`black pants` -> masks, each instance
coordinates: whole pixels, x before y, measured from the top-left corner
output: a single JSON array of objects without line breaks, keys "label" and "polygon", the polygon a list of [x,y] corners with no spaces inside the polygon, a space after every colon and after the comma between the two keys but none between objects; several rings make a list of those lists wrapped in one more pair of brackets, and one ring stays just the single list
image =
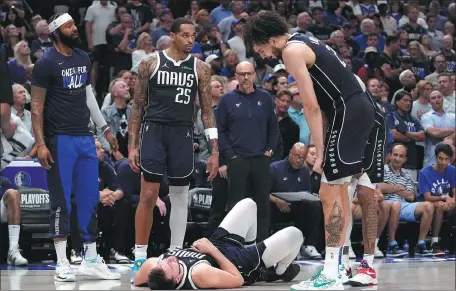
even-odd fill
[{"label": "black pants", "polygon": [[314,246],[318,249],[322,247],[324,225],[322,205],[320,201],[298,201],[296,202],[291,202],[290,207],[291,211],[287,213],[281,212],[274,203],[270,203],[271,209],[271,224],[277,223],[294,222],[294,226],[300,230],[305,238],[304,245],[310,245]]},{"label": "black pants", "polygon": [[204,233],[205,237],[210,237],[220,224],[223,220],[226,215],[226,209],[228,201],[228,180],[222,177],[218,174],[212,182],[212,199],[211,208],[208,220],[208,223],[205,234]]},{"label": "black pants", "polygon": [[[120,199],[111,207],[107,207],[100,204],[98,208],[98,228],[103,234],[103,238],[106,243],[108,248],[113,248],[118,251],[124,252],[126,248],[126,240],[128,232],[128,229],[133,227],[130,213],[133,211],[131,204],[132,203],[125,199]],[[77,222],[76,211],[72,211],[70,216],[71,224],[71,241],[72,249],[78,251],[82,251],[82,244],[78,221]],[[76,207],[75,203],[73,207]]]},{"label": "black pants", "polygon": [[[232,209],[238,202],[247,197],[252,197],[257,206],[257,240],[262,241],[269,237],[269,207],[269,172],[270,158],[266,156],[258,156],[260,157],[246,158],[238,157],[228,161],[228,206],[228,211]],[[252,193],[248,193],[248,189],[252,188]]]}]

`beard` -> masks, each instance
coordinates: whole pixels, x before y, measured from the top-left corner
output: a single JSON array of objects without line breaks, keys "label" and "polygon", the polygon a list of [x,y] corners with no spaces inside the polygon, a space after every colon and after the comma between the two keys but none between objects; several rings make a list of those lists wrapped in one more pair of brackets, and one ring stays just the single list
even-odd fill
[{"label": "beard", "polygon": [[59,30],[58,33],[57,32],[60,41],[65,45],[71,48],[77,47],[81,44],[81,40],[79,37],[67,36],[61,32]]}]

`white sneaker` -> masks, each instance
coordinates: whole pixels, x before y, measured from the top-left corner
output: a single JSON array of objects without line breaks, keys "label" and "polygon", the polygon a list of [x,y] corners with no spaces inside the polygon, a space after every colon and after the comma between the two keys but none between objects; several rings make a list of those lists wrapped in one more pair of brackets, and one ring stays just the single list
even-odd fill
[{"label": "white sneaker", "polygon": [[55,281],[64,282],[74,282],[75,280],[75,276],[72,271],[71,268],[69,261],[65,258],[63,258],[58,261],[56,265],[54,279]]},{"label": "white sneaker", "polygon": [[112,272],[105,263],[103,259],[98,255],[96,259],[90,260],[83,259],[83,260],[79,269],[79,272],[84,275],[87,276],[95,277],[99,279],[108,280],[119,280],[121,276],[121,274],[120,273]]},{"label": "white sneaker", "polygon": [[351,244],[349,247],[349,259],[356,259],[356,255],[353,250]]},{"label": "white sneaker", "polygon": [[77,252],[73,249],[71,250],[70,263],[73,265],[80,265],[82,261],[82,257],[80,253],[81,252]]},{"label": "white sneaker", "polygon": [[352,273],[352,269],[350,268],[346,269],[344,265],[342,264],[340,265],[339,266],[339,275],[343,285],[348,284],[349,280],[353,277]]},{"label": "white sneaker", "polygon": [[314,277],[310,282],[308,281],[304,281],[298,284],[293,285],[291,286],[291,290],[344,290],[344,287],[340,278],[336,278],[334,279],[326,277],[323,273],[324,272],[320,272],[318,276]]},{"label": "white sneaker", "polygon": [[120,253],[113,249],[111,249],[110,252],[110,259],[111,263],[113,262],[119,264],[129,264],[131,263],[130,259],[126,256]]},{"label": "white sneaker", "polygon": [[24,266],[28,265],[28,261],[22,255],[17,245],[16,247],[14,247],[8,251],[7,264],[10,265],[20,266]]},{"label": "white sneaker", "polygon": [[316,249],[314,246],[308,245],[310,246],[303,246],[301,250],[302,257],[305,259],[321,259],[321,255]]},{"label": "white sneaker", "polygon": [[378,246],[375,247],[374,258],[384,258],[384,256],[383,252],[379,250]]}]

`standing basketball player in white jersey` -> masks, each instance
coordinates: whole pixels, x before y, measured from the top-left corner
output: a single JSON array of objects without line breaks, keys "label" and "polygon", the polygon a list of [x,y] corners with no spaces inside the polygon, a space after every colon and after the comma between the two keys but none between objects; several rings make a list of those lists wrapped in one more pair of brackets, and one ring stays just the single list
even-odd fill
[{"label": "standing basketball player in white jersey", "polygon": [[[193,146],[193,119],[195,98],[199,94],[203,123],[207,138],[210,142],[212,154],[207,163],[210,181],[216,176],[218,169],[218,137],[215,119],[212,108],[210,78],[211,67],[190,54],[196,37],[194,24],[186,18],[178,18],[172,23],[170,33],[172,44],[167,50],[158,52],[143,60],[139,66],[134,99],[129,126],[129,163],[133,170],[141,173],[141,191],[135,219],[136,244],[135,249],[135,261],[132,272],[132,279],[147,257],[147,247],[153,220],[153,211],[158,197],[160,183],[166,170],[169,180],[169,194],[172,207],[170,215],[171,249],[182,248],[187,224],[189,179],[194,167]],[[139,143],[139,131],[142,123],[141,145]]]},{"label": "standing basketball player in white jersey", "polygon": [[[350,204],[348,194],[348,186],[354,175],[359,175],[368,168],[373,170],[362,176],[360,183],[370,190],[363,207],[364,227],[364,241],[373,252],[377,233],[367,231],[367,229],[377,229],[376,210],[374,200],[374,185],[370,182],[381,182],[383,177],[383,157],[379,167],[371,162],[379,146],[383,155],[383,139],[378,135],[383,124],[383,115],[377,115],[375,106],[371,98],[364,92],[357,79],[334,50],[317,39],[300,34],[289,35],[286,20],[276,13],[267,11],[258,14],[249,20],[245,28],[245,41],[263,58],[281,58],[290,74],[295,78],[303,100],[304,113],[308,122],[317,152],[317,157],[313,170],[318,173],[322,174],[320,194],[324,212],[326,237],[326,254],[324,269],[311,279],[292,286],[292,290],[345,289],[339,271],[344,243],[350,222]],[[375,272],[371,267],[373,262],[365,263],[359,272],[366,273],[370,276],[369,284],[378,284]],[[326,146],[323,140],[323,132],[322,111],[327,118],[329,127],[326,132]]]}]

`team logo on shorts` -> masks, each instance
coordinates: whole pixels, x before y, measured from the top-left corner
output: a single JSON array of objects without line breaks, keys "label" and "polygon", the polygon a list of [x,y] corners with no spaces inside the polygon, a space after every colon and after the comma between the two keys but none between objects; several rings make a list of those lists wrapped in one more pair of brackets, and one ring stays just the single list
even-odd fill
[{"label": "team logo on shorts", "polygon": [[21,171],[17,173],[14,178],[14,181],[17,187],[20,188],[29,187],[31,184],[31,177],[27,172]]}]

